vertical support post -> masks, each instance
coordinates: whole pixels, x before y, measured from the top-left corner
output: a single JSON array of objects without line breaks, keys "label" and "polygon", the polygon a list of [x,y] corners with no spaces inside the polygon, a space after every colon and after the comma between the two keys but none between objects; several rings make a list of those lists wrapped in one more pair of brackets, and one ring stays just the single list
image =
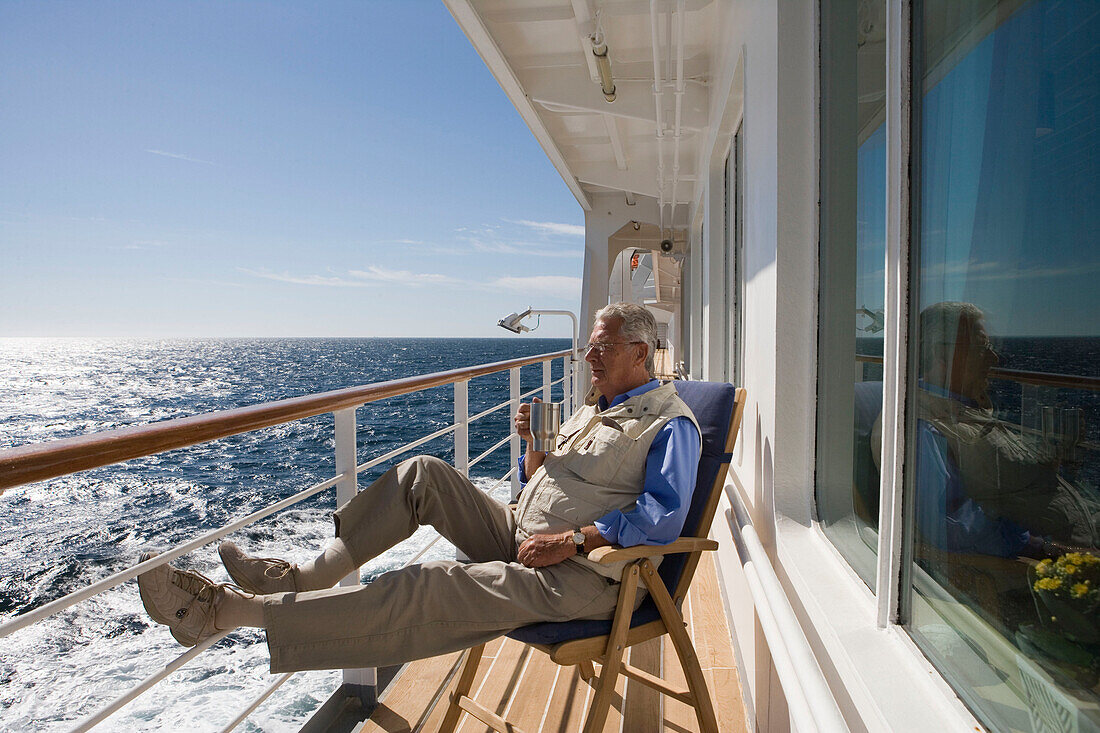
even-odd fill
[{"label": "vertical support post", "polygon": [[454,418],[455,422],[454,441],[454,468],[463,474],[468,476],[469,468],[469,431],[468,380],[454,382]]},{"label": "vertical support post", "polygon": [[[887,63],[886,152],[887,172],[885,333],[883,382],[881,496],[879,523],[877,583],[877,625],[882,629],[898,622],[908,590],[901,588],[903,543],[903,493],[906,447],[906,393],[910,371],[908,355],[909,325],[911,321],[909,293],[912,225],[912,196],[919,194],[919,183],[913,186],[914,162],[912,151],[913,116],[912,45],[913,0],[887,0],[886,38]],[[917,97],[921,94],[918,80]]]},{"label": "vertical support post", "polygon": [[[518,411],[520,403],[520,368],[516,367],[509,370],[509,382],[511,409],[513,415]],[[511,466],[515,467],[519,459],[521,443],[518,433],[513,432],[510,441],[510,450]],[[514,500],[520,492],[520,483],[517,470],[512,476],[511,483],[511,496]]]},{"label": "vertical support post", "polygon": [[545,402],[552,402],[551,391],[551,372],[552,360],[547,360],[542,363],[542,400]]},{"label": "vertical support post", "polygon": [[573,393],[572,386],[574,377],[573,374],[573,360],[571,356],[567,356],[563,358],[563,408],[562,412],[563,416],[563,420],[569,418],[573,411]]},{"label": "vertical support post", "polygon": [[[344,476],[336,485],[337,505],[342,506],[354,498],[357,492],[357,441],[356,408],[352,407],[334,412],[334,417],[336,472]],[[346,695],[359,697],[366,705],[376,703],[377,687],[377,677],[375,668],[343,669],[343,682]],[[360,582],[359,569],[340,580],[340,586],[357,586]]]}]

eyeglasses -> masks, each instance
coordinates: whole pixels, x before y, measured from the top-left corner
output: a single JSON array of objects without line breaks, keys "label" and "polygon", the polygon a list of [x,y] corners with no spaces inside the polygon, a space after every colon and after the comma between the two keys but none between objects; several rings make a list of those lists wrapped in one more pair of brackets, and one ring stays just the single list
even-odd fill
[{"label": "eyeglasses", "polygon": [[608,342],[602,343],[598,342],[588,344],[583,351],[586,357],[590,354],[595,353],[596,358],[602,358],[607,351],[616,346],[644,343],[639,341],[633,341],[629,342]]}]

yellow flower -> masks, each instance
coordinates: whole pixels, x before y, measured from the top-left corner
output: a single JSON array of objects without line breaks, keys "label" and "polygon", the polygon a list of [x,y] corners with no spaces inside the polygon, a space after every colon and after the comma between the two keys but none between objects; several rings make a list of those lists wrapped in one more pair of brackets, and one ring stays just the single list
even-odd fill
[{"label": "yellow flower", "polygon": [[1035,588],[1038,590],[1047,590],[1054,591],[1061,587],[1063,581],[1059,578],[1051,578],[1041,578],[1035,582]]},{"label": "yellow flower", "polygon": [[1073,597],[1077,598],[1081,598],[1085,596],[1088,592],[1089,588],[1087,583],[1076,583],[1072,588],[1072,593]]},{"label": "yellow flower", "polygon": [[1067,575],[1073,575],[1078,571],[1079,567],[1078,565],[1068,563],[1063,567],[1063,572]]},{"label": "yellow flower", "polygon": [[1040,561],[1035,568],[1036,573],[1041,577],[1047,576],[1051,565],[1051,560],[1048,558]]}]

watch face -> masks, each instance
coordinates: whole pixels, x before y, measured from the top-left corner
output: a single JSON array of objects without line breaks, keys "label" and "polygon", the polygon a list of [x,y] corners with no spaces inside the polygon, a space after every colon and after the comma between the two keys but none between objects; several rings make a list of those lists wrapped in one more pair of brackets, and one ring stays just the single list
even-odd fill
[{"label": "watch face", "polygon": [[575,531],[573,534],[573,539],[574,543],[580,547],[583,547],[585,540],[585,535],[579,531]]}]

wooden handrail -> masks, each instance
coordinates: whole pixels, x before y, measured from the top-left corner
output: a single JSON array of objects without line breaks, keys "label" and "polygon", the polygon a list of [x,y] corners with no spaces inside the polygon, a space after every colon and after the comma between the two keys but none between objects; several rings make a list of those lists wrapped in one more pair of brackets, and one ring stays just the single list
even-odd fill
[{"label": "wooden handrail", "polygon": [[21,446],[0,452],[0,493],[9,488],[201,443],[393,397],[570,355],[570,349],[556,352],[359,386],[261,404]]},{"label": "wooden handrail", "polygon": [[[1083,376],[1000,368],[994,367],[989,370],[989,376],[996,379],[1014,381],[1020,383],[1055,387],[1070,388],[1094,391],[1100,391],[1100,378]],[[855,358],[857,362],[883,364],[883,357],[873,355],[857,354]]]}]

